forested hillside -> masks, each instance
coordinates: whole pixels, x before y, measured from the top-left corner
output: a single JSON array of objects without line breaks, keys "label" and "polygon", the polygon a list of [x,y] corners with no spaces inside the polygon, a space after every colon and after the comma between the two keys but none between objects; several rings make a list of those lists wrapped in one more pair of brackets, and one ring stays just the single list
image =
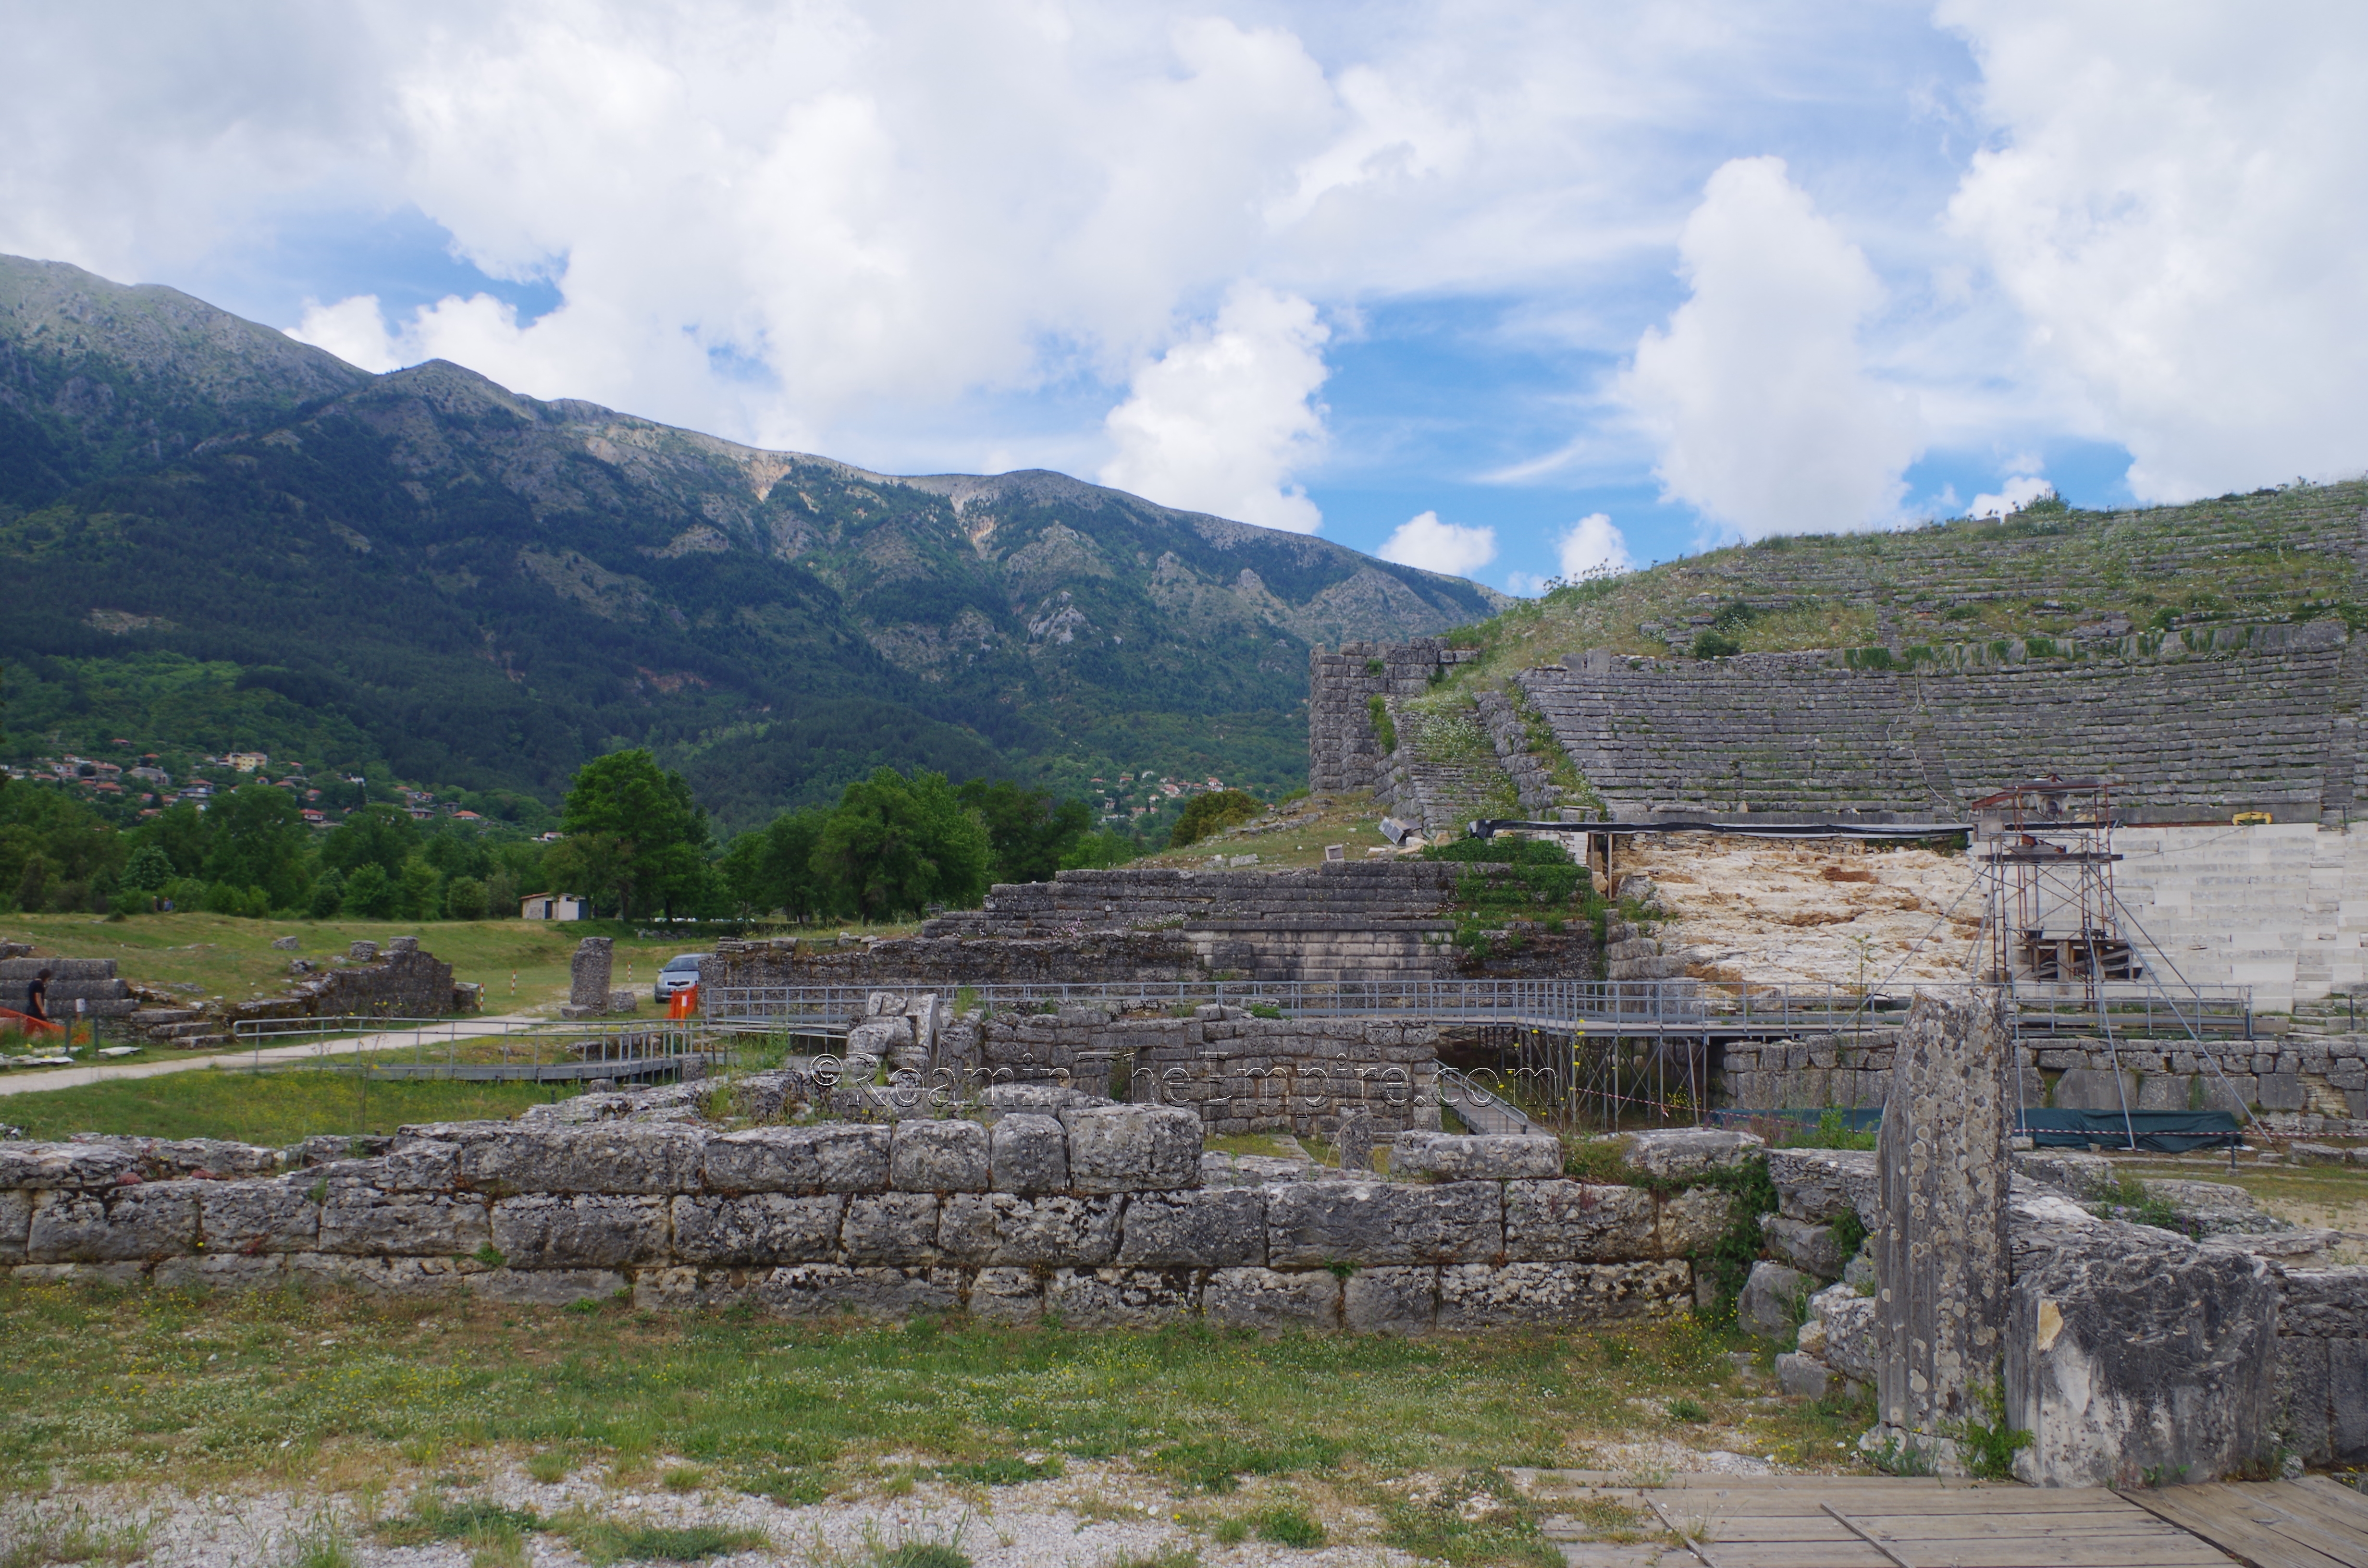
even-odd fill
[{"label": "forested hillside", "polygon": [[1313,642],[1417,635],[1484,618],[1504,601],[1473,584],[1375,561],[1326,542],[1177,511],[1052,473],[894,479],[804,454],[760,451],[579,403],[528,400],[443,361],[377,377],[166,289],[121,287],[59,264],[0,258],[0,545],[16,589],[1,631],[11,749],[255,749],[452,790],[512,791],[554,804],[579,765],[626,745],[652,746],[729,829],[826,797],[881,764],[1018,778],[1069,792],[1123,773],[1222,778],[1270,795],[1304,778],[1306,653]]}]

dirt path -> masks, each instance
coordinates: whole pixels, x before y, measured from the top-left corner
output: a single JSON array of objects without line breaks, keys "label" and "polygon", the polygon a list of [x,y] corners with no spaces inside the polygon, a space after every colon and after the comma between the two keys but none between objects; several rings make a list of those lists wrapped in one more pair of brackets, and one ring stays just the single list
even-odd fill
[{"label": "dirt path", "polygon": [[0,1078],[0,1096],[60,1089],[122,1080],[134,1080],[229,1064],[255,1065],[314,1060],[326,1053],[338,1055],[396,1049],[419,1040],[438,1042],[504,1035],[548,1024],[549,1018],[534,1014],[521,1013],[457,1019],[439,1024],[331,1041],[268,1047],[257,1051],[212,1052],[186,1059],[124,1065],[98,1065],[31,1072]]}]

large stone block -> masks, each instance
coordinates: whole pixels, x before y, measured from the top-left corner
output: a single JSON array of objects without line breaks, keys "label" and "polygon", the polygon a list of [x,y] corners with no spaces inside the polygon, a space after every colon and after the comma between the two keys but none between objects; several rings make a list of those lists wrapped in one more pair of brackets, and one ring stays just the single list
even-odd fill
[{"label": "large stone block", "polygon": [[472,1256],[384,1256],[317,1253],[285,1255],[290,1278],[328,1280],[379,1293],[407,1296],[425,1296],[447,1293],[490,1271],[485,1263]]},{"label": "large stone block", "polygon": [[951,1194],[942,1200],[938,1240],[939,1253],[950,1261],[982,1267],[1040,1265],[1058,1267],[1096,1267],[1111,1262],[1117,1250],[1121,1199],[1112,1196],[1026,1198],[1011,1194]]},{"label": "large stone block", "polygon": [[18,1263],[24,1261],[33,1202],[33,1194],[26,1191],[0,1191],[0,1265]]},{"label": "large stone block", "polygon": [[1574,1325],[1665,1317],[1682,1310],[1691,1301],[1692,1282],[1690,1267],[1682,1262],[1638,1262],[1619,1264],[1519,1263],[1501,1266],[1466,1265],[1440,1268],[1438,1324],[1445,1332],[1532,1324]]},{"label": "large stone block", "polygon": [[1243,1188],[1137,1195],[1129,1199],[1123,1213],[1117,1262],[1129,1267],[1156,1268],[1263,1266],[1266,1262],[1265,1198],[1258,1188]]},{"label": "large stone block", "polygon": [[667,1261],[669,1254],[668,1199],[652,1195],[536,1194],[497,1200],[492,1208],[491,1243],[511,1267],[545,1269],[598,1268]]},{"label": "large stone block", "polygon": [[612,1300],[630,1290],[630,1282],[623,1274],[603,1268],[556,1268],[527,1269],[499,1267],[471,1278],[470,1288],[474,1294],[497,1301],[554,1306],[563,1306],[578,1301]]},{"label": "large stone block", "polygon": [[2351,1266],[2318,1268],[2289,1268],[2283,1272],[2279,1331],[2282,1336],[2303,1335],[2326,1338],[2368,1338],[2368,1267]]},{"label": "large stone block", "polygon": [[765,1268],[700,1268],[680,1266],[638,1269],[632,1277],[632,1302],[640,1310],[712,1310],[759,1304],[758,1287],[772,1270]]},{"label": "large stone block", "polygon": [[197,1189],[206,1184],[195,1182],[163,1182],[119,1187],[102,1193],[52,1188],[38,1192],[29,1216],[25,1256],[29,1263],[111,1263],[151,1260],[191,1253],[197,1248]]},{"label": "large stone block", "polygon": [[2057,1108],[2121,1112],[2123,1108],[2139,1109],[2139,1088],[2135,1074],[2124,1071],[2117,1074],[2110,1069],[2076,1068],[2067,1070],[2056,1080],[2050,1104]]},{"label": "large stone block", "polygon": [[1871,1384],[1874,1381],[1876,1362],[1873,1328],[1875,1303],[1872,1297],[1860,1295],[1852,1286],[1845,1283],[1830,1287],[1809,1299],[1810,1321],[1817,1325],[1823,1343],[1821,1356],[1830,1366],[1857,1382]]},{"label": "large stone block", "polygon": [[1662,1179],[1679,1179],[1740,1164],[1765,1147],[1759,1136],[1745,1131],[1706,1128],[1650,1130],[1625,1135],[1624,1161],[1635,1171]]},{"label": "large stone block", "polygon": [[[1506,1187],[1505,1256],[1509,1261],[1621,1261],[1683,1256],[1723,1230],[1728,1202],[1723,1191],[1702,1188],[1714,1200],[1705,1203],[1691,1190],[1663,1200],[1643,1188],[1556,1180],[1510,1183]],[[1717,1221],[1703,1234],[1703,1210]]]},{"label": "large stone block", "polygon": [[194,1290],[272,1289],[284,1283],[289,1278],[287,1256],[276,1253],[254,1254],[211,1254],[169,1257],[158,1261],[150,1274],[151,1281],[160,1288]]},{"label": "large stone block", "polygon": [[853,1265],[926,1265],[939,1261],[938,1237],[940,1199],[933,1192],[894,1192],[850,1197],[841,1230],[842,1261]]},{"label": "large stone block", "polygon": [[892,1138],[890,1186],[905,1192],[986,1191],[990,1186],[990,1135],[987,1128],[976,1122],[955,1119],[909,1119],[897,1122]]},{"label": "large stone block", "polygon": [[2015,1199],[2012,1283],[2005,1340],[2005,1389],[2009,1419],[2035,1437],[2016,1461],[2017,1475],[2034,1484],[2071,1486],[2141,1485],[2153,1474],[2210,1482],[2255,1462],[2271,1450],[2278,1415],[2275,1388],[2278,1289],[2266,1261],[2230,1245],[2193,1244],[2162,1231],[2093,1218],[2063,1199]]},{"label": "large stone block", "polygon": [[1349,1332],[1415,1336],[1431,1332],[1437,1325],[1440,1270],[1431,1267],[1384,1267],[1358,1269],[1345,1280],[1342,1306],[1344,1325]]},{"label": "large stone block", "polygon": [[446,1192],[461,1185],[461,1144],[453,1140],[413,1137],[400,1140],[379,1158],[381,1187],[389,1191],[410,1192]]},{"label": "large stone block", "polygon": [[734,1197],[685,1195],[670,1199],[674,1256],[691,1265],[748,1267],[837,1260],[840,1222],[848,1200],[844,1195],[794,1196],[780,1193],[750,1193]]},{"label": "large stone block", "polygon": [[1561,1141],[1548,1136],[1488,1135],[1461,1136],[1416,1131],[1397,1133],[1392,1151],[1389,1171],[1393,1177],[1427,1177],[1437,1181],[1537,1180],[1560,1176],[1564,1165]]},{"label": "large stone block", "polygon": [[1197,1303],[1196,1273],[1185,1268],[1167,1270],[1107,1267],[1099,1269],[1063,1269],[1053,1271],[1044,1284],[1043,1311],[1058,1314],[1064,1326],[1074,1329],[1152,1328],[1184,1321],[1193,1314]]},{"label": "large stone block", "polygon": [[1850,1256],[1842,1250],[1832,1225],[1814,1225],[1777,1214],[1760,1215],[1761,1234],[1768,1247],[1796,1268],[1827,1280],[1839,1279]]},{"label": "large stone block", "polygon": [[1295,1329],[1331,1333],[1340,1327],[1343,1282],[1327,1269],[1281,1272],[1262,1268],[1239,1267],[1216,1270],[1208,1276],[1201,1295],[1204,1319],[1213,1326],[1249,1328],[1269,1333]]},{"label": "large stone block", "polygon": [[1981,1390],[1998,1378],[2011,1266],[2007,1245],[2008,1146],[2017,1116],[2009,1071],[2013,1036],[2001,993],[1981,987],[1962,1001],[1920,993],[1900,1031],[1877,1150],[1882,1223],[1871,1227],[1881,1288],[1876,1300],[1878,1419],[1895,1439],[1927,1453],[1945,1471],[1958,1468],[1951,1431],[1983,1415]]},{"label": "large stone block", "polygon": [[318,1251],[322,1204],[312,1195],[318,1189],[315,1179],[308,1176],[260,1181],[199,1183],[198,1197],[200,1239],[205,1249],[217,1254],[305,1252]]},{"label": "large stone block", "polygon": [[1819,1287],[1819,1280],[1798,1270],[1764,1258],[1755,1263],[1736,1302],[1739,1325],[1757,1336],[1787,1346],[1793,1345],[1804,1303]]},{"label": "large stone block", "polygon": [[854,1315],[894,1322],[924,1313],[947,1312],[960,1305],[962,1277],[959,1271],[946,1268],[859,1267],[819,1264],[788,1267],[774,1270],[757,1288],[758,1299],[773,1312],[795,1316]]},{"label": "large stone block", "polygon": [[1203,1135],[1199,1114],[1186,1108],[1147,1105],[1078,1108],[1062,1113],[1068,1141],[1068,1172],[1071,1189],[1083,1193],[1113,1193],[1188,1188],[1197,1186]]},{"label": "large stone block", "polygon": [[0,1189],[51,1190],[112,1187],[127,1175],[138,1175],[139,1162],[135,1151],[122,1146],[8,1141],[0,1142]]},{"label": "large stone block", "polygon": [[888,1186],[892,1132],[889,1127],[845,1123],[825,1123],[814,1126],[762,1128],[710,1138],[704,1150],[704,1176],[709,1187],[726,1192],[853,1193],[883,1191]]},{"label": "large stone block", "polygon": [[1788,1218],[1816,1223],[1829,1221],[1854,1208],[1872,1230],[1881,1210],[1876,1155],[1870,1152],[1808,1149],[1771,1149],[1766,1154],[1770,1180],[1778,1194],[1780,1213]]},{"label": "large stone block", "polygon": [[667,1194],[696,1188],[701,1181],[703,1150],[710,1136],[700,1128],[669,1124],[592,1124],[548,1131],[519,1127],[489,1137],[461,1142],[459,1157],[459,1185],[498,1195],[515,1193]]},{"label": "large stone block", "polygon": [[473,1254],[490,1241],[489,1200],[482,1195],[393,1194],[359,1182],[332,1179],[321,1209],[320,1251],[324,1254],[361,1256],[379,1255],[396,1256],[459,1256]]},{"label": "large stone block", "polygon": [[1336,1263],[1360,1265],[1432,1265],[1497,1258],[1504,1251],[1502,1188],[1493,1181],[1418,1186],[1344,1180],[1293,1183],[1266,1188],[1267,1251],[1269,1265],[1280,1268],[1322,1267]]},{"label": "large stone block", "polygon": [[990,1185],[994,1191],[1028,1195],[1058,1193],[1068,1189],[1067,1139],[1059,1120],[1048,1114],[1013,1113],[1003,1116],[990,1131]]},{"label": "large stone block", "polygon": [[1019,1324],[1038,1322],[1045,1309],[1045,1280],[1036,1268],[991,1267],[979,1269],[972,1278],[966,1299],[967,1312],[977,1321],[990,1324]]}]

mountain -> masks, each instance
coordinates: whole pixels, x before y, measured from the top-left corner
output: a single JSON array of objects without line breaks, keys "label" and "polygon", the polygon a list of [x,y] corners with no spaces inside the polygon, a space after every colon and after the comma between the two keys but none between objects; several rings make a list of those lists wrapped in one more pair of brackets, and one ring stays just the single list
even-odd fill
[{"label": "mountain", "polygon": [[453,790],[553,801],[576,765],[622,744],[651,744],[730,825],[745,826],[882,762],[1013,776],[1071,790],[1121,771],[1221,778],[1269,792],[1304,778],[1307,653],[1312,644],[1415,636],[1484,619],[1508,601],[1478,585],[1376,560],[1328,542],[1178,510],[1052,472],[892,477],[814,455],[760,450],[575,401],[538,402],[441,360],[378,377],[166,288],[119,286],[63,264],[0,258],[0,545],[17,589],[4,626],[11,745],[250,747]]}]

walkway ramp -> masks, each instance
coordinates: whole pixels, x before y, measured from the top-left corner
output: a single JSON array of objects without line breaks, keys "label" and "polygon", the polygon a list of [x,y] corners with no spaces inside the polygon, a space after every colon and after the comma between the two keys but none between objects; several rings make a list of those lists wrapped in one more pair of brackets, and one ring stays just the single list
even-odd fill
[{"label": "walkway ramp", "polygon": [[1507,1472],[1547,1511],[1543,1528],[1573,1568],[2199,1568],[2241,1562],[2254,1568],[2368,1568],[2368,1498],[2321,1478],[2267,1483],[2220,1483],[2141,1491],[2030,1488],[2009,1483],[1873,1476],[1743,1476],[1711,1472],[1645,1479],[1602,1471],[1526,1470]]}]

